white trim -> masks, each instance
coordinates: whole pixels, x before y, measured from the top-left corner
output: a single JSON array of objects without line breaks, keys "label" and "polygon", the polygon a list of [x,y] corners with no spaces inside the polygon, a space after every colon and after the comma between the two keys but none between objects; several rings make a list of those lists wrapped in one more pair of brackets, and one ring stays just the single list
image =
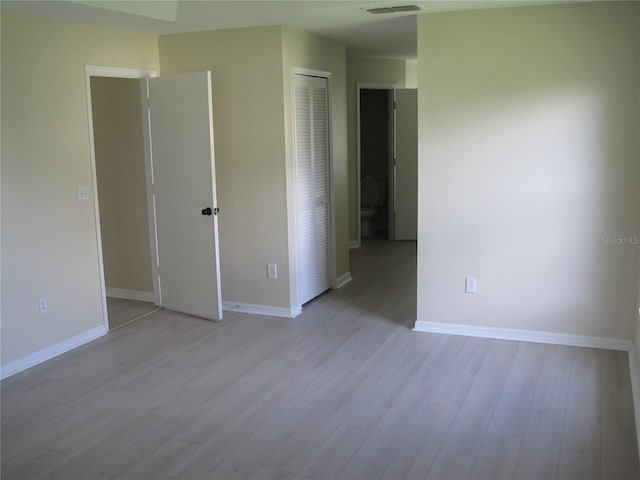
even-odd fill
[{"label": "white trim", "polygon": [[336,289],[340,289],[341,288],[347,284],[352,281],[352,277],[350,271],[348,271],[336,279]]},{"label": "white trim", "polygon": [[331,78],[332,74],[331,72],[327,71],[313,69],[302,67],[291,67],[292,75],[298,74],[299,75],[312,76],[324,78]]},{"label": "white trim", "polygon": [[361,245],[359,241],[350,241],[349,244],[349,249],[353,249],[360,248]]},{"label": "white trim", "polygon": [[78,335],[74,336],[54,345],[35,352],[20,359],[9,363],[1,368],[0,378],[4,379],[69,351],[94,340],[107,334],[107,330],[105,326],[101,325]]},{"label": "white trim", "polygon": [[[635,420],[636,436],[640,430],[640,381],[637,361],[637,357],[634,345],[632,343],[630,348],[627,353],[628,353],[629,368],[630,374],[633,404],[634,408]],[[640,442],[638,442],[638,452],[640,456]]]},{"label": "white trim", "polygon": [[413,331],[418,332],[441,333],[446,334],[520,341],[597,348],[622,351],[629,351],[633,346],[631,340],[622,338],[607,338],[550,332],[492,327],[422,321],[417,320]]},{"label": "white trim", "polygon": [[131,68],[111,67],[107,66],[91,65],[87,64],[85,67],[85,72],[89,72],[90,76],[122,78],[140,78],[153,77],[157,76],[157,72],[153,70],[148,70]]},{"label": "white trim", "polygon": [[[215,212],[219,212],[218,205],[215,154],[214,127],[213,97],[212,74],[210,70],[206,70],[209,124],[209,146],[211,157],[211,180],[212,204]],[[223,318],[222,300],[221,291],[221,279],[220,244],[218,214],[213,215],[214,254],[216,281],[216,296],[217,314],[219,319]]]},{"label": "white trim", "polygon": [[151,143],[150,120],[149,95],[149,77],[141,82],[141,111],[144,142],[146,194],[147,200],[147,218],[149,233],[150,257],[150,261],[152,269],[152,276],[154,296],[154,303],[157,305],[162,305],[162,294],[159,276],[159,263],[157,243],[156,213],[155,198],[153,191],[153,183],[154,185],[152,158]]},{"label": "white trim", "polygon": [[145,78],[151,76],[156,76],[156,72],[151,70],[147,70],[89,65],[85,65],[85,83],[87,110],[87,116],[89,136],[91,176],[93,195],[95,229],[97,253],[102,306],[102,320],[105,331],[108,331],[108,315],[106,299],[106,290],[102,244],[98,195],[98,190],[95,147],[93,117],[92,108],[91,81],[91,76],[102,77],[131,78]]},{"label": "white trim", "polygon": [[134,300],[148,302],[154,302],[155,298],[154,296],[154,292],[141,291],[108,287],[107,286],[106,292],[107,297],[112,297],[116,298]]},{"label": "white trim", "polygon": [[289,318],[295,318],[302,312],[302,308],[300,305],[294,306],[290,308],[270,306],[266,305],[250,304],[238,302],[232,302],[222,301],[222,309],[228,311],[269,316]]}]

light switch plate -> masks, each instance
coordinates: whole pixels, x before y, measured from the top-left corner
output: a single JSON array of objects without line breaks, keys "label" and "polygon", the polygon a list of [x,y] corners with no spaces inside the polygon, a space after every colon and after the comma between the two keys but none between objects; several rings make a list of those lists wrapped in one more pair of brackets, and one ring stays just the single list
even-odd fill
[{"label": "light switch plate", "polygon": [[78,200],[81,201],[85,201],[89,199],[89,187],[87,186],[79,186],[78,189]]}]

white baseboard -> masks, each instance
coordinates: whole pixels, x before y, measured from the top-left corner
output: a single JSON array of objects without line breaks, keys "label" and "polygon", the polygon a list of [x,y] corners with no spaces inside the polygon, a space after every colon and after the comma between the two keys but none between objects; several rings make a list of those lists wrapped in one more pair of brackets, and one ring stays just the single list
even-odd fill
[{"label": "white baseboard", "polygon": [[109,297],[113,297],[123,299],[135,300],[149,302],[154,302],[155,300],[154,292],[149,292],[108,287],[106,289],[106,295]]},{"label": "white baseboard", "polygon": [[290,308],[282,307],[277,307],[264,305],[250,304],[238,302],[231,302],[223,301],[222,306],[223,310],[228,311],[232,311],[251,314],[289,318],[294,318],[302,312],[302,306],[295,306]]},{"label": "white baseboard", "polygon": [[[636,350],[633,344],[628,352],[629,366],[631,383],[633,404],[634,408],[635,420],[636,436],[640,436],[640,380],[638,368]],[[640,442],[637,442],[639,455],[640,457]]]},{"label": "white baseboard", "polygon": [[350,271],[348,271],[336,279],[336,283],[335,281],[336,287],[334,288],[338,289],[341,288],[347,284],[352,281],[352,279]]},{"label": "white baseboard", "polygon": [[3,380],[15,374],[44,362],[94,340],[106,334],[107,330],[105,326],[101,325],[92,329],[51,346],[33,353],[27,356],[1,367],[1,372],[0,376]]},{"label": "white baseboard", "polygon": [[349,244],[349,249],[355,249],[360,247],[361,246],[359,241],[350,241]]},{"label": "white baseboard", "polygon": [[420,321],[416,321],[413,331],[418,332],[440,333],[457,335],[501,339],[530,342],[597,348],[624,351],[630,351],[633,347],[631,339],[596,337],[540,331],[501,328],[470,325]]}]

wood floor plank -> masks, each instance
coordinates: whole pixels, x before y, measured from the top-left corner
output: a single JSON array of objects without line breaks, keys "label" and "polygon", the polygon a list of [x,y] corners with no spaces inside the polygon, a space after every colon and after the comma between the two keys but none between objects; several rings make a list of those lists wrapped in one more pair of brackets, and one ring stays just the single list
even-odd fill
[{"label": "wood floor plank", "polygon": [[[224,419],[213,428],[207,428],[207,434],[202,434],[200,445],[197,449],[177,463],[169,470],[168,475],[175,478],[211,478],[215,470],[228,459],[258,431],[262,428],[276,416],[282,413],[283,407],[292,395],[291,386],[287,381],[265,388],[260,397],[253,397],[251,407],[245,409],[241,408],[237,410],[225,410]],[[178,433],[174,436],[178,438],[183,435]]]},{"label": "wood floor plank", "polygon": [[413,419],[406,413],[415,411],[429,394],[429,386],[421,384],[407,384],[404,390],[384,413],[373,431],[343,470],[338,478],[345,479],[361,478],[374,479],[382,478],[389,465],[397,453]]},{"label": "wood floor plank", "polygon": [[300,477],[293,473],[274,470],[265,467],[261,467],[250,477],[246,477],[250,480],[296,480],[300,479],[303,480],[308,477]]},{"label": "wood floor plank", "polygon": [[633,400],[630,382],[627,380],[630,376],[627,352],[615,351],[601,351],[601,386],[600,390],[601,422],[604,427],[621,430],[634,431],[634,425],[629,420],[633,414]]},{"label": "wood floor plank", "polygon": [[397,453],[387,467],[383,475],[385,480],[404,479],[424,479],[430,471],[455,418],[460,408],[426,402],[412,414],[412,420],[403,437],[402,442]]},{"label": "wood floor plank", "polygon": [[[437,335],[435,337],[430,335],[429,340],[437,342],[432,352],[427,356],[420,372],[418,373],[417,378],[421,382],[430,384],[436,387],[439,387],[450,368],[452,363],[460,351],[464,347],[467,337],[459,336]],[[446,400],[446,393],[444,397]]]},{"label": "wood floor plank", "polygon": [[[520,449],[520,439],[517,437],[494,435],[488,434],[485,438],[476,458],[473,469],[470,476],[471,480],[508,480],[512,479]],[[528,477],[532,479],[537,477]]]},{"label": "wood floor plank", "polygon": [[485,364],[474,378],[473,382],[454,422],[451,427],[441,450],[444,453],[466,456],[477,456],[485,439],[497,402],[509,373],[509,367],[499,365]]},{"label": "wood floor plank", "polygon": [[441,453],[437,455],[433,465],[426,478],[426,480],[439,480],[450,479],[465,480],[469,478],[476,458],[470,457],[466,457]]},{"label": "wood floor plank", "polygon": [[304,413],[291,430],[284,441],[261,464],[279,471],[300,472],[313,456],[329,439],[338,427],[336,421],[327,417],[322,404],[311,402],[302,402],[306,407]]},{"label": "wood floor plank", "polygon": [[333,479],[337,478],[354,455],[370,434],[370,432],[363,430],[344,427],[337,427],[318,450],[312,455],[302,469],[302,474],[310,478],[323,479]]},{"label": "wood floor plank", "polygon": [[601,460],[601,449],[602,433],[599,418],[599,406],[589,402],[582,403],[567,403],[565,407],[565,419],[560,450],[557,479],[573,478],[587,480],[600,478],[602,465]]},{"label": "wood floor plank", "polygon": [[144,456],[139,456],[134,464],[127,469],[121,476],[117,477],[118,480],[136,479],[139,480],[155,480],[159,472],[166,472],[182,458],[188,455],[190,451],[194,451],[199,445],[170,438],[158,448]]},{"label": "wood floor plank", "polygon": [[573,347],[572,358],[570,370],[569,397],[569,401],[573,403],[601,405],[601,379],[602,375],[601,356],[601,350],[578,347]]},{"label": "wood floor plank", "polygon": [[600,478],[605,479],[620,479],[633,478],[632,475],[637,471],[638,461],[638,452],[635,432],[628,430],[619,430],[609,427],[604,426],[600,432],[602,453],[601,460],[601,469]]},{"label": "wood floor plank", "polygon": [[532,408],[522,440],[522,443],[514,476],[517,480],[525,480],[533,478],[546,479],[556,478],[557,473],[563,428],[567,389],[555,384],[553,386],[539,385],[534,398]]},{"label": "wood floor plank", "polygon": [[514,358],[509,375],[501,392],[489,429],[489,433],[510,436],[521,436],[525,429],[533,400],[538,377],[541,369],[543,356],[531,352],[531,346],[526,343],[521,343],[519,349]]},{"label": "wood floor plank", "polygon": [[300,425],[308,426],[304,420],[313,415],[313,404],[297,400],[293,400],[286,403],[286,407],[281,409],[279,413],[267,420],[264,425],[246,438],[212,473],[212,477],[228,479],[237,478],[244,478],[251,475],[263,465],[270,455],[274,454],[287,440]]}]

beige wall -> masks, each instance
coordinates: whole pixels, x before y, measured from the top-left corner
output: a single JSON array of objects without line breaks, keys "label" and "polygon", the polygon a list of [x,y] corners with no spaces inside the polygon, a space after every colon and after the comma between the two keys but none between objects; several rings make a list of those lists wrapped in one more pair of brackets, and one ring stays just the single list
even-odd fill
[{"label": "beige wall", "polygon": [[[259,27],[163,36],[160,37],[160,60],[162,75],[207,70],[212,71],[216,175],[218,204],[221,211],[219,219],[222,297],[224,301],[283,307],[289,307],[288,243],[287,234],[282,59],[281,27]],[[267,279],[266,263],[276,263],[278,267],[278,280]]]},{"label": "beige wall", "polygon": [[[289,249],[287,181],[291,158],[290,111],[289,72],[292,65],[332,71],[333,122],[334,190],[336,205],[337,276],[348,272],[347,182],[344,85],[346,74],[343,45],[333,41],[284,27],[266,27],[157,37],[75,25],[17,15],[2,14],[2,137],[2,278],[2,365],[15,361],[103,325],[93,201],[77,201],[77,186],[91,184],[84,64],[158,70],[165,74],[211,69],[213,73],[214,124],[220,218],[223,300],[288,308],[293,306],[289,280]],[[116,286],[109,276],[108,284],[121,288],[148,290],[147,278]],[[266,279],[266,263],[278,263],[279,280]],[[49,311],[45,316],[38,313],[38,297],[48,298]],[[47,72],[47,88],[41,87],[42,72]],[[110,215],[103,206],[105,219]]]},{"label": "beige wall", "polygon": [[357,147],[357,83],[385,84],[399,88],[410,87],[410,85],[406,85],[408,62],[403,60],[352,57],[347,59],[347,118],[348,140],[348,166],[349,188],[349,239],[352,244],[358,241],[358,195],[359,189],[358,184]]},{"label": "beige wall", "polygon": [[[1,29],[2,94],[2,186],[2,321],[2,365],[6,364],[103,325],[93,200],[78,202],[77,191],[79,185],[92,185],[84,68],[84,64],[152,69],[158,68],[157,37],[91,27],[66,24],[48,20],[3,13]],[[47,297],[49,312],[41,316],[38,310],[38,297]]]},{"label": "beige wall", "polygon": [[[346,118],[346,67],[345,46],[341,42],[288,27],[283,27],[282,32],[284,108],[286,143],[286,157],[289,223],[289,241],[292,245],[296,237],[293,227],[295,220],[294,210],[295,206],[295,160],[292,91],[292,68],[297,67],[330,72],[331,76],[329,81],[332,122],[331,126],[332,156],[332,181],[334,213],[336,278],[349,274],[349,256],[348,245],[349,237],[348,214],[348,180]],[[298,294],[292,289],[291,300],[293,305]]]},{"label": "beige wall", "polygon": [[405,61],[405,88],[418,88],[418,66],[417,61]]},{"label": "beige wall", "polygon": [[[640,81],[640,4],[620,2],[553,6],[421,15],[418,20],[419,98],[419,163],[418,320],[545,331],[613,338],[634,338],[638,296],[638,245],[606,245],[606,238],[640,235],[639,89]],[[477,276],[478,288],[476,295],[464,294],[464,277]]]},{"label": "beige wall", "polygon": [[106,287],[153,293],[153,288],[146,191],[145,160],[140,88],[140,81],[135,79],[92,77],[91,86],[94,139],[99,200],[102,244]]},{"label": "beige wall", "polygon": [[[290,287],[293,245],[289,227],[291,223],[291,178],[293,155],[290,85],[291,67],[296,66],[332,71],[333,144],[334,192],[337,205],[347,205],[346,138],[344,134],[345,71],[344,46],[338,42],[285,27],[276,26],[238,29],[164,36],[160,37],[160,61],[163,74],[178,73],[208,69],[212,71],[216,169],[220,215],[220,246],[222,295],[224,301],[287,308],[296,307],[295,283]],[[348,272],[348,229],[345,208],[336,208],[337,275]],[[273,281],[266,276],[266,263],[277,263],[279,279]]]}]

